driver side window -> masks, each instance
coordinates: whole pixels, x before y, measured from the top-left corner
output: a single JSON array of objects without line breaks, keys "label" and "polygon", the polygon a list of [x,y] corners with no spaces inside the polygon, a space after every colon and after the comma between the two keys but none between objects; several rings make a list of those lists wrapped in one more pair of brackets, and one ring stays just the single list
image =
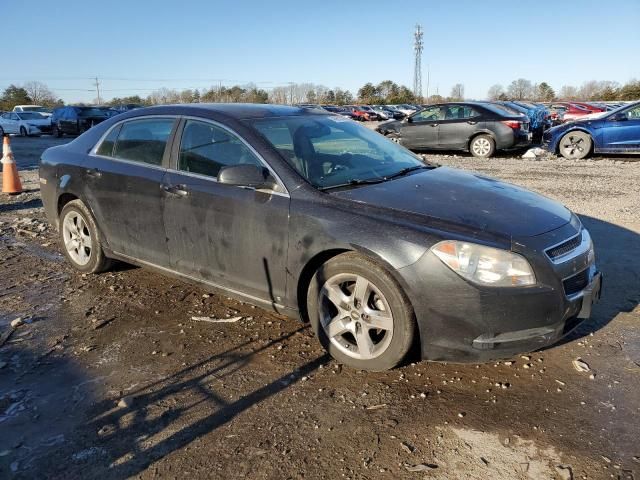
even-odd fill
[{"label": "driver side window", "polygon": [[629,120],[640,120],[640,106],[636,106],[636,107],[631,109],[626,112],[626,115]]},{"label": "driver side window", "polygon": [[443,119],[442,108],[438,106],[434,107],[430,107],[417,113],[411,117],[414,122],[437,121]]}]

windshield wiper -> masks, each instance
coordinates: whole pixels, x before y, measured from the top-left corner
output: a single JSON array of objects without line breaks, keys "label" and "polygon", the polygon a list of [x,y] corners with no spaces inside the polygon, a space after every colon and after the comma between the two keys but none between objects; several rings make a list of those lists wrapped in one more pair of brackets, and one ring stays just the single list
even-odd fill
[{"label": "windshield wiper", "polygon": [[369,184],[375,184],[384,182],[388,178],[384,177],[377,177],[379,178],[363,179],[354,179],[344,183],[322,187],[317,188],[322,191],[326,191],[332,189],[347,187],[354,186]]},{"label": "windshield wiper", "polygon": [[434,167],[432,167],[424,165],[418,165],[414,166],[408,167],[402,169],[395,173],[384,177],[384,180],[388,180],[400,177],[405,175],[413,171],[414,171],[422,169],[430,169]]}]

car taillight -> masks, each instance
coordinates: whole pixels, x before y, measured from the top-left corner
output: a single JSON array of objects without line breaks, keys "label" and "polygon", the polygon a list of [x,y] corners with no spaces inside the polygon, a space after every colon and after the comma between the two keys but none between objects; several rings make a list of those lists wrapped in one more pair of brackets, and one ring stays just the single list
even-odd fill
[{"label": "car taillight", "polygon": [[515,130],[517,130],[521,128],[521,126],[522,122],[518,121],[508,120],[500,122],[507,126]]}]

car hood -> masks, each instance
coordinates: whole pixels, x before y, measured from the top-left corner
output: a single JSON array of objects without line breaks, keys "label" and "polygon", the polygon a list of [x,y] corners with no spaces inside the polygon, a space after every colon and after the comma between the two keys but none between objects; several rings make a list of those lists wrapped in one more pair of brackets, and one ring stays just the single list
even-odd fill
[{"label": "car hood", "polygon": [[380,207],[422,215],[427,219],[432,218],[511,238],[533,236],[557,229],[571,220],[571,212],[561,204],[540,195],[514,185],[480,175],[445,167],[444,166],[381,183],[333,192],[334,196]]}]

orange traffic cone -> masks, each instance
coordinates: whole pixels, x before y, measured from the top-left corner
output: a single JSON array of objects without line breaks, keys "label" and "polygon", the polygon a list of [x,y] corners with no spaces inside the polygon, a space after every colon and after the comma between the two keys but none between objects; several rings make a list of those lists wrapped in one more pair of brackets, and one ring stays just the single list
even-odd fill
[{"label": "orange traffic cone", "polygon": [[2,193],[17,194],[22,193],[22,187],[16,164],[15,163],[10,145],[9,136],[5,134],[3,144],[3,154],[1,162],[2,164],[3,182]]}]

